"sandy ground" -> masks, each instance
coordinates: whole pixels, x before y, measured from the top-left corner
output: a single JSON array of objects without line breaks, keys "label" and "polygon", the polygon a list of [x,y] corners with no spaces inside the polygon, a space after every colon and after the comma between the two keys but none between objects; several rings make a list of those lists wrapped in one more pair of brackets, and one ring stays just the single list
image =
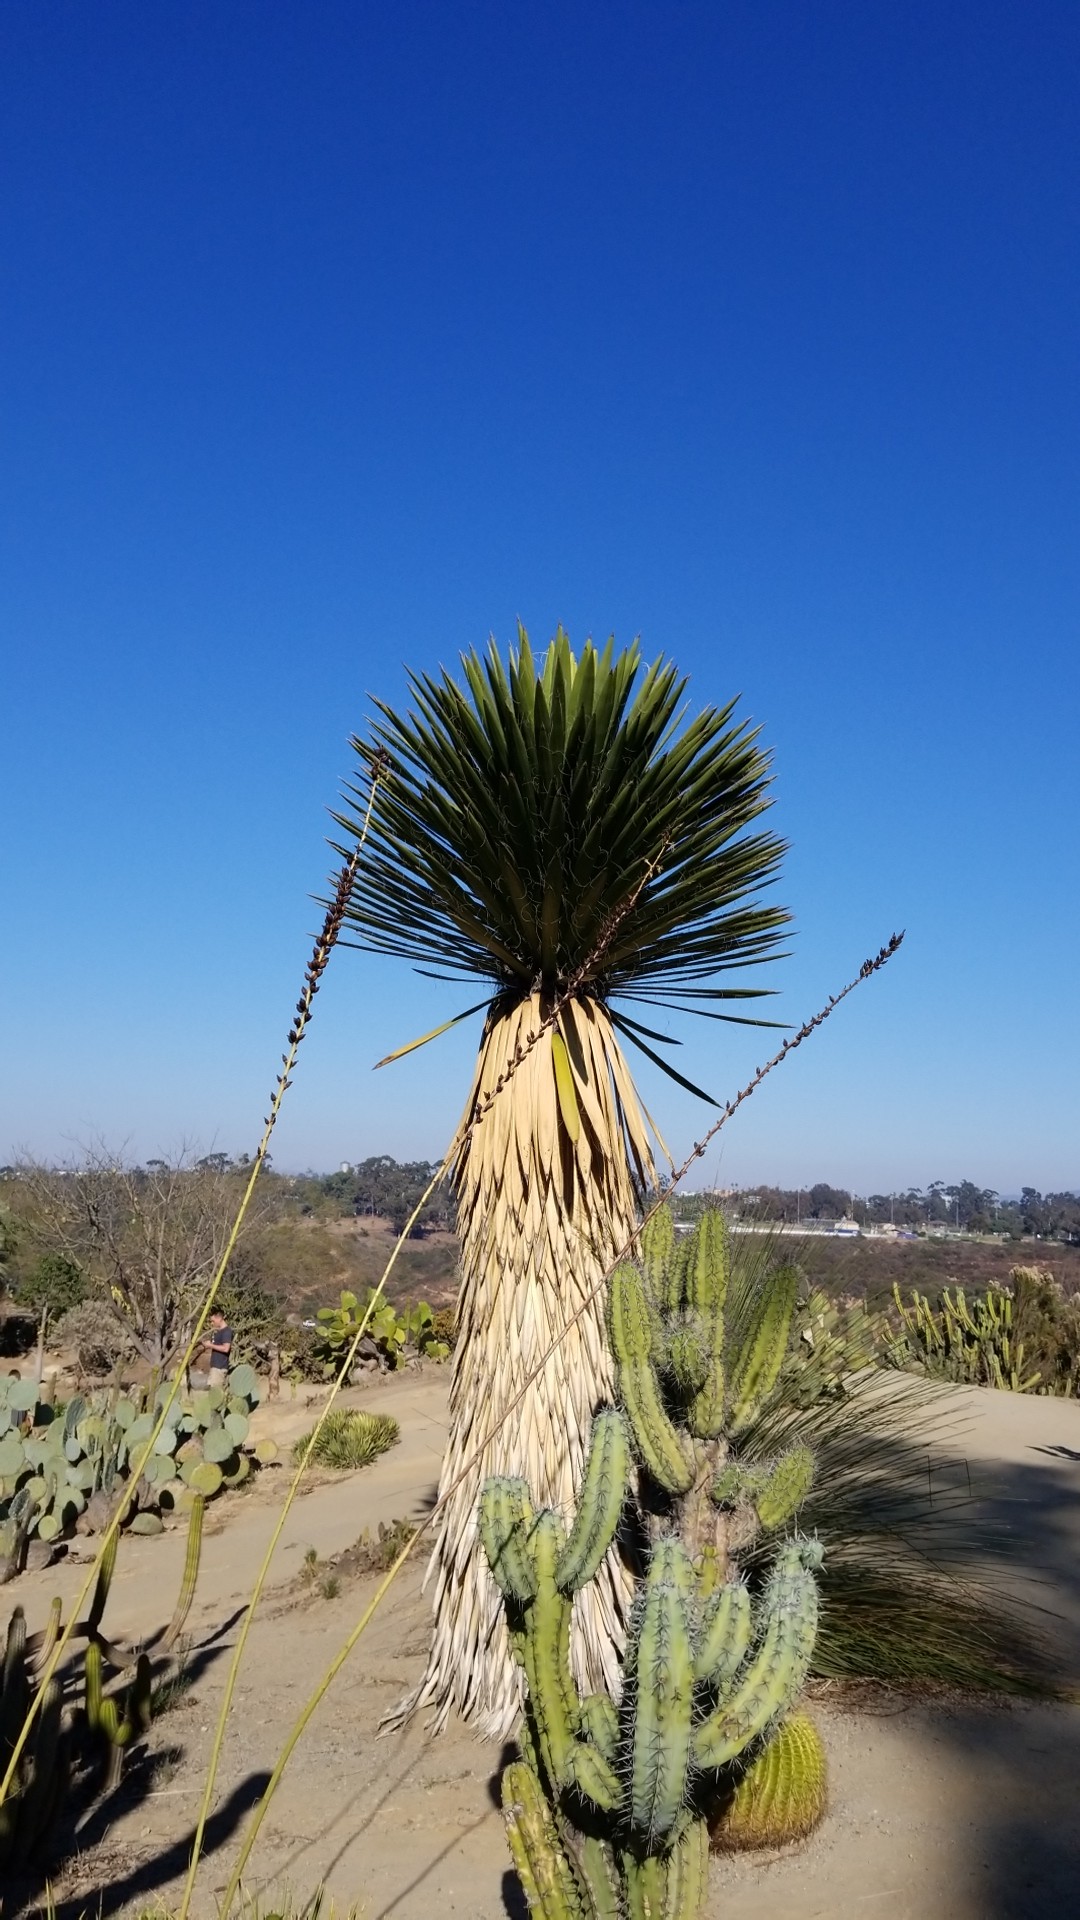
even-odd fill
[{"label": "sandy ground", "polygon": [[[1080,1706],[907,1707],[852,1713],[825,1701],[818,1706],[831,1766],[831,1812],[818,1836],[785,1856],[714,1862],[710,1910],[717,1920],[823,1920],[852,1915],[874,1920],[1052,1920],[1080,1912]],[[307,1895],[318,1882],[369,1920],[420,1920],[434,1914],[497,1920],[523,1915],[493,1797],[500,1755],[457,1724],[433,1742],[416,1726],[390,1738],[376,1738],[378,1716],[414,1682],[424,1656],[429,1611],[415,1568],[400,1579],[322,1705],[286,1773],[257,1846],[250,1884]],[[344,1582],[336,1598],[311,1590],[300,1571],[309,1546],[324,1560],[382,1521],[421,1515],[433,1494],[445,1429],[446,1377],[437,1372],[380,1382],[349,1398],[393,1412],[402,1424],[402,1443],[364,1473],[317,1485],[298,1502],[286,1528],[242,1671],[196,1903],[198,1916],[213,1916],[241,1830],[292,1721],[375,1586],[371,1577]],[[133,1769],[107,1827],[91,1817],[76,1861],[57,1889],[60,1920],[91,1911],[136,1913],[175,1895],[182,1875],[228,1652],[249,1587],[278,1510],[284,1475],[273,1471],[212,1518],[191,1623],[191,1690],[155,1727],[150,1761]],[[1037,1566],[1065,1668],[1080,1673],[1080,1405],[971,1391],[955,1397],[969,1425],[955,1452],[985,1509],[1012,1529],[1016,1569]],[[143,1631],[170,1613],[184,1547],[180,1535],[124,1541],[106,1621],[112,1633]],[[20,1579],[12,1591],[35,1624],[54,1591],[72,1597],[80,1570],[70,1562]],[[268,1417],[286,1440],[311,1421],[307,1407],[284,1403]]]}]

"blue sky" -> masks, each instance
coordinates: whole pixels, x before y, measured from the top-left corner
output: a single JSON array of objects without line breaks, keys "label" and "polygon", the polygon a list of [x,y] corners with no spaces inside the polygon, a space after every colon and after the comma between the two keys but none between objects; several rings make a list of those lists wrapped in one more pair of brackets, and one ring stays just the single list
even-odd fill
[{"label": "blue sky", "polygon": [[[831,1179],[864,1190],[969,1176],[1003,1189],[1080,1187],[1076,717],[1080,477],[1077,91],[1080,19],[1074,4],[840,4],[398,5],[12,0],[0,11],[3,749],[0,767],[8,1034],[0,1099],[0,1150],[63,1155],[94,1132],[144,1155],[189,1140],[249,1151],[257,1137],[328,864],[327,816],[373,693],[400,702],[406,665],[430,669],[494,634],[634,636],[681,663],[696,702],[741,698],[776,755],[775,827],[792,842],[779,894],[796,915],[791,957],[765,971],[784,1019],[808,1013],[898,926],[908,929],[903,954],[748,1104],[704,1174],[738,1181]],[[372,1061],[469,1001],[396,963],[342,951],[333,965],[277,1139],[279,1166],[323,1166],[375,1152],[437,1157],[466,1090],[477,1023],[376,1077]],[[722,1096],[746,1078],[762,1039],[686,1031],[690,1071]],[[641,1086],[675,1145],[689,1144],[704,1112],[647,1068]]]}]

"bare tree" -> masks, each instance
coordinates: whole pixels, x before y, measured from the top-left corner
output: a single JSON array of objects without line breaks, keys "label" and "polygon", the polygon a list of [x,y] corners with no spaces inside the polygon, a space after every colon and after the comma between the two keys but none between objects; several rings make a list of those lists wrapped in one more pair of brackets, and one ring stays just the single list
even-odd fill
[{"label": "bare tree", "polygon": [[120,1345],[130,1344],[151,1367],[167,1368],[188,1342],[202,1296],[221,1259],[239,1202],[242,1175],[223,1154],[198,1158],[190,1151],[139,1166],[125,1164],[99,1144],[85,1151],[77,1162],[59,1168],[24,1163],[20,1169],[20,1201],[26,1231],[43,1250],[64,1256],[80,1269],[103,1316],[103,1333],[111,1326]]}]

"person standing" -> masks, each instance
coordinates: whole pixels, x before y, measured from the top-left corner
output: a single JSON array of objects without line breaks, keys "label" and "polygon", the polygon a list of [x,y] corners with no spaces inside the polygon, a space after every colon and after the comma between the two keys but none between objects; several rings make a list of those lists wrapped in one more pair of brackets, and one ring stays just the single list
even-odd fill
[{"label": "person standing", "polygon": [[223,1312],[217,1309],[210,1314],[209,1335],[204,1335],[196,1354],[190,1378],[192,1387],[199,1390],[215,1385],[225,1385],[229,1366],[234,1333]]}]

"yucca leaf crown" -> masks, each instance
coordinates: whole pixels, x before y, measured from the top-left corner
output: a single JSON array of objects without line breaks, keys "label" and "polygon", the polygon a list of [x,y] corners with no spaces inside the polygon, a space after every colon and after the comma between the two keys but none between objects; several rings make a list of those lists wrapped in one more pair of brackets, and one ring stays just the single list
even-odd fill
[{"label": "yucca leaf crown", "polygon": [[[505,665],[493,640],[486,656],[463,655],[464,688],[449,675],[409,675],[416,711],[403,717],[380,701],[371,739],[351,741],[370,778],[378,757],[383,770],[376,786],[366,855],[346,915],[362,948],[397,954],[442,971],[483,977],[497,994],[561,993],[570,981],[583,993],[655,1001],[672,992],[689,1001],[753,998],[761,989],[699,985],[719,972],[773,957],[787,913],[754,897],[774,875],[785,845],[770,833],[745,831],[768,805],[769,762],[753,731],[733,718],[735,704],[705,709],[680,729],[686,681],[662,657],[645,671],[637,643],[619,652],[587,642],[578,659],[560,626],[540,670],[521,626]],[[367,802],[368,781],[348,786],[339,824],[354,838]]]}]

